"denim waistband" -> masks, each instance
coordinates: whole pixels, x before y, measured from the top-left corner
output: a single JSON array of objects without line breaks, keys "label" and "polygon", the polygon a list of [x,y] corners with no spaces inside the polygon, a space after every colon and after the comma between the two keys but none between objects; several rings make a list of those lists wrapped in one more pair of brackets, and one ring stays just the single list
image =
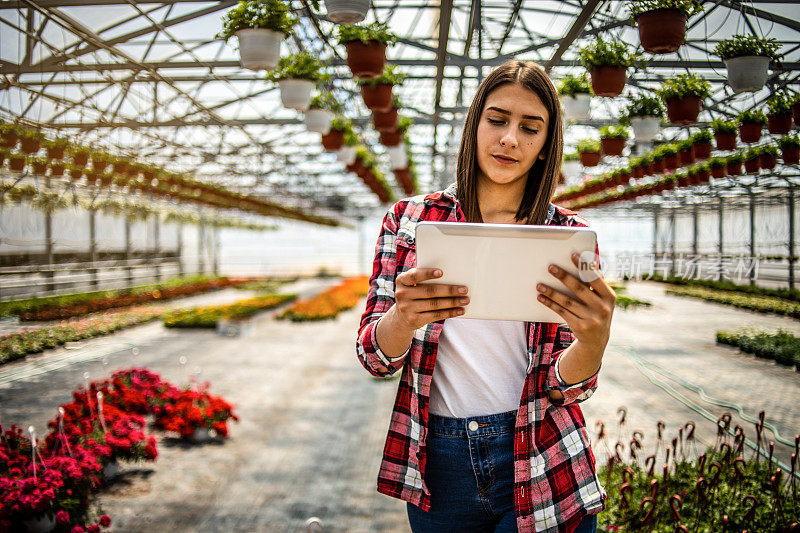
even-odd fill
[{"label": "denim waistband", "polygon": [[517,410],[501,413],[463,418],[453,418],[429,413],[428,435],[460,437],[472,437],[492,435],[513,434],[515,426]]}]

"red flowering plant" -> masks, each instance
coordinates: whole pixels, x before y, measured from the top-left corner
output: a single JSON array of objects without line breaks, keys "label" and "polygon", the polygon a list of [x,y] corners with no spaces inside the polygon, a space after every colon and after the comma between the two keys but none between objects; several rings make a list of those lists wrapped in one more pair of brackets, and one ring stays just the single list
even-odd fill
[{"label": "red flowering plant", "polygon": [[166,405],[164,414],[156,418],[154,425],[167,431],[178,432],[183,438],[190,438],[194,433],[195,429],[206,428],[213,430],[218,436],[224,437],[228,436],[228,419],[239,421],[238,416],[233,413],[233,406],[221,397],[211,395],[208,391],[209,383],[207,382],[195,388],[190,386],[182,391],[171,403]]},{"label": "red flowering plant", "polygon": [[180,395],[180,390],[168,381],[164,380],[157,374],[145,368],[132,368],[115,372],[112,376],[109,385],[106,390],[105,402],[114,405],[122,410],[143,415],[153,414],[157,417],[163,415],[165,411],[165,407]]}]

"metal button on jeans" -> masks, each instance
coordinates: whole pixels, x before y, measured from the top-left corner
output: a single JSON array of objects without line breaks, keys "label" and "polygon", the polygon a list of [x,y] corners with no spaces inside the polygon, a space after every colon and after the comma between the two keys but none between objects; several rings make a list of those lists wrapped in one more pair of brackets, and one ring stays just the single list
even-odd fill
[{"label": "metal button on jeans", "polygon": [[477,422],[475,421],[471,421],[468,426],[470,431],[475,431],[477,430],[479,426]]}]

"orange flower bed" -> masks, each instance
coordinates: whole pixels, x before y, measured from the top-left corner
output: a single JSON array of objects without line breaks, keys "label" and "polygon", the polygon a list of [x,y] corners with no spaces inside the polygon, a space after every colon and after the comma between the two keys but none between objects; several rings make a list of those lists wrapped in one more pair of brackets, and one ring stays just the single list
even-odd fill
[{"label": "orange flower bed", "polygon": [[289,319],[296,322],[322,320],[335,318],[341,312],[353,308],[358,302],[360,298],[366,295],[368,291],[369,278],[365,275],[349,278],[311,299],[297,301],[278,317],[282,319]]}]

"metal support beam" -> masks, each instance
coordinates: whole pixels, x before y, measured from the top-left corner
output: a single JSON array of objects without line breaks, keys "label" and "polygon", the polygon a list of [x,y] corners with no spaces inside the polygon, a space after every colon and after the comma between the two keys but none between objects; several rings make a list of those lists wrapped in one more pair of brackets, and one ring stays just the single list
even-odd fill
[{"label": "metal support beam", "polygon": [[722,268],[723,264],[724,242],[724,197],[720,196],[718,202],[718,252],[719,256],[718,267],[718,281],[723,281],[723,270]]},{"label": "metal support beam", "polygon": [[584,5],[581,11],[575,19],[572,25],[564,37],[561,39],[558,47],[552,56],[545,65],[545,71],[549,73],[552,68],[560,62],[565,51],[571,46],[574,41],[583,31],[591,18],[601,0],[589,0]]},{"label": "metal support beam", "polygon": [[[437,139],[438,126],[440,119],[440,104],[445,65],[446,65],[448,60],[447,51],[447,47],[449,36],[453,0],[442,0],[439,13],[439,27],[436,63],[435,95],[434,98],[433,131],[431,161],[434,177],[434,182],[437,182],[436,171]],[[480,5],[480,0],[473,0],[473,8],[476,2]]]}]

